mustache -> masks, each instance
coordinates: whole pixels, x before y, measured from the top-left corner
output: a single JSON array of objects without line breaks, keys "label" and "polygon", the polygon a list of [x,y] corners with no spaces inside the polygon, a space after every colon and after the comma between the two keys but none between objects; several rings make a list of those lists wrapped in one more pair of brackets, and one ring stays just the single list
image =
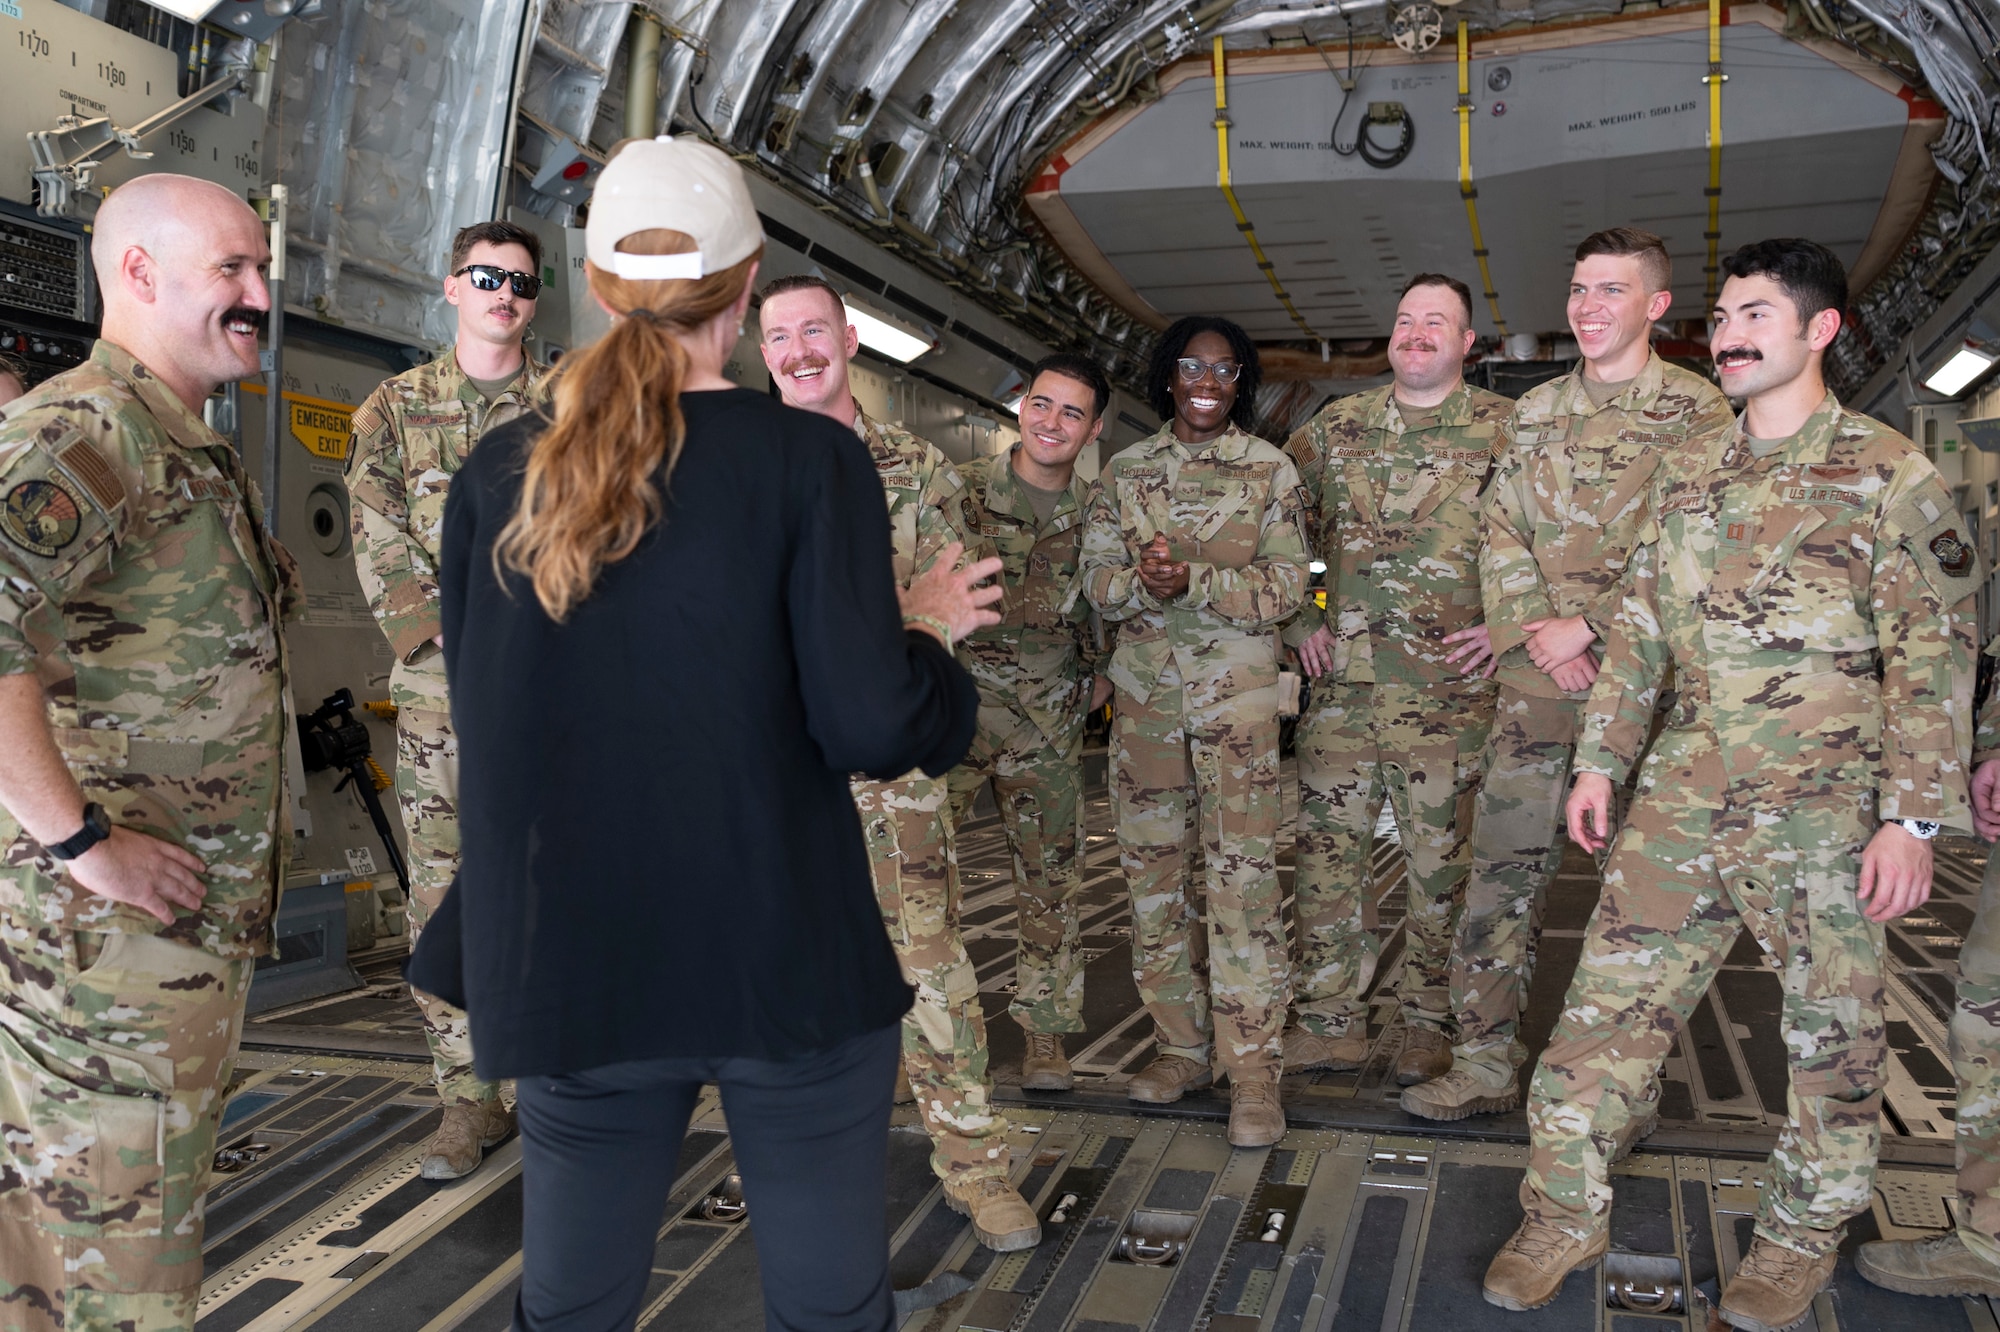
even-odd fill
[{"label": "mustache", "polygon": [[1718,365],[1726,363],[1748,363],[1762,360],[1763,356],[1761,352],[1749,347],[1731,347],[1715,354],[1714,359]]},{"label": "mustache", "polygon": [[1409,350],[1432,351],[1438,350],[1438,345],[1430,341],[1412,338],[1399,343],[1397,350]]},{"label": "mustache", "polygon": [[830,368],[830,360],[814,355],[808,355],[784,363],[781,373],[794,374],[804,370]]},{"label": "mustache", "polygon": [[254,326],[257,331],[262,332],[267,321],[267,312],[239,306],[226,310],[219,321],[225,325],[237,322],[247,322]]}]

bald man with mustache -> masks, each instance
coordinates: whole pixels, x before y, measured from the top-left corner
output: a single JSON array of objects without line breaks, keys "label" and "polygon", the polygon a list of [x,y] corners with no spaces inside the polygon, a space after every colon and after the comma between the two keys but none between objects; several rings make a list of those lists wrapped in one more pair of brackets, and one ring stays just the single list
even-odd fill
[{"label": "bald man with mustache", "polygon": [[91,253],[105,304],[101,335],[88,361],[11,402],[0,422],[0,1127],[0,1328],[191,1329],[202,1275],[202,1208],[255,957],[270,952],[279,875],[290,854],[283,759],[291,737],[280,621],[299,599],[292,560],[265,532],[262,506],[231,447],[202,422],[201,404],[219,385],[257,372],[268,256],[261,224],[242,199],[209,182],[166,174],[142,176],[111,193],[97,216]]}]

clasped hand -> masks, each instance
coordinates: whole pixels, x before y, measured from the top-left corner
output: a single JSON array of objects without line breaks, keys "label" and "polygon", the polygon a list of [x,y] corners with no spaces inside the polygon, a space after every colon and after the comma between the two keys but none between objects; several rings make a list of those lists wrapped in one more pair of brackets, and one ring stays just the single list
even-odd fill
[{"label": "clasped hand", "polygon": [[1172,560],[1169,542],[1164,534],[1157,534],[1142,550],[1137,570],[1140,579],[1150,595],[1160,601],[1168,601],[1185,594],[1190,586],[1190,570],[1188,562]]}]

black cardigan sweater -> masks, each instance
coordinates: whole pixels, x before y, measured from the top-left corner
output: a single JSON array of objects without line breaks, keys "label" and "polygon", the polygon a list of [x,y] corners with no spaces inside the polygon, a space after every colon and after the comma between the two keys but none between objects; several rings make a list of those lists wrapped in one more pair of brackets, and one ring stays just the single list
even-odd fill
[{"label": "black cardigan sweater", "polygon": [[526,454],[542,423],[527,417],[487,434],[454,480],[444,518],[440,575],[445,654],[460,755],[461,875],[417,944],[410,981],[469,1009],[478,1073],[487,1078],[550,1074],[660,1056],[798,1058],[895,1022],[911,1005],[880,916],[847,774],[943,773],[961,759],[973,733],[978,695],[968,675],[937,642],[900,624],[884,495],[867,449],[851,430],[744,389],[685,393],[686,443],[664,491],[662,519],[561,626],[549,620],[520,576],[496,577],[491,546],[516,505]]}]

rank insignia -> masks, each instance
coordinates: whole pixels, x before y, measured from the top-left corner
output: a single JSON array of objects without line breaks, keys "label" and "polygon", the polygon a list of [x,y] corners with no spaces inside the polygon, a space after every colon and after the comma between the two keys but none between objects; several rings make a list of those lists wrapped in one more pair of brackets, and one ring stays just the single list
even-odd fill
[{"label": "rank insignia", "polygon": [[0,528],[10,541],[42,558],[52,558],[77,538],[81,529],[82,511],[79,501],[62,486],[49,479],[31,479],[14,486],[0,503]]},{"label": "rank insignia", "polygon": [[1959,538],[1955,529],[1948,529],[1931,539],[1928,548],[1939,561],[1940,566],[1947,575],[1957,578],[1966,576],[1971,570],[1974,560],[1973,548]]}]

